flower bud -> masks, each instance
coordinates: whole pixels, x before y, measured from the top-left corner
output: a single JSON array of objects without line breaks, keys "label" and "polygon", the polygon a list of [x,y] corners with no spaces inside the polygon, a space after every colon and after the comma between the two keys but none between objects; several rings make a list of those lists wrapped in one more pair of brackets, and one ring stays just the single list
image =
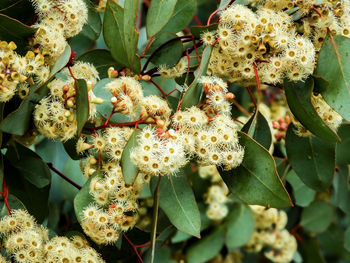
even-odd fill
[{"label": "flower bud", "polygon": [[102,104],[104,101],[102,98],[98,97],[96,98],[92,99],[94,100],[89,101],[94,104]]},{"label": "flower bud", "polygon": [[140,78],[145,81],[150,81],[151,80],[151,76],[147,75],[144,75]]},{"label": "flower bud", "polygon": [[91,91],[93,88],[93,83],[91,81],[87,81],[87,85],[88,91]]},{"label": "flower bud", "polygon": [[111,66],[108,70],[108,77],[111,78],[116,78],[118,75],[119,74],[117,70],[116,70],[112,67]]},{"label": "flower bud", "polygon": [[233,92],[229,92],[225,94],[226,101],[227,100],[232,100],[236,97],[235,94],[231,93]]},{"label": "flower bud", "polygon": [[13,50],[17,49],[17,45],[12,41],[8,44],[8,48],[12,50]]},{"label": "flower bud", "polygon": [[75,104],[73,98],[70,98],[67,102],[67,106],[70,108],[74,107]]}]

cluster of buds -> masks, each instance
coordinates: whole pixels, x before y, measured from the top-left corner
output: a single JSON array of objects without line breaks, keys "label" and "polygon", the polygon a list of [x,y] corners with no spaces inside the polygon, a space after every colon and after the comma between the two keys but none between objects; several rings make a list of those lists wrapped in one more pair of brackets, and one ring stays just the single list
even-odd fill
[{"label": "cluster of buds", "polygon": [[282,210],[278,210],[274,208],[270,208],[268,209],[262,206],[254,205],[250,206],[254,215],[255,221],[255,228],[251,237],[247,244],[245,244],[245,250],[253,252],[261,252],[265,247],[269,247],[272,249],[264,253],[265,257],[266,257],[273,262],[280,263],[292,262],[294,253],[297,249],[297,243],[295,237],[288,232],[285,228],[288,218],[286,213]]},{"label": "cluster of buds", "polygon": [[272,127],[275,131],[274,133],[273,131],[274,137],[278,142],[285,138],[286,132],[289,125],[291,121],[291,119],[289,115],[287,115],[282,118],[278,119],[278,121],[272,121]]},{"label": "cluster of buds", "polygon": [[[41,100],[38,105],[36,105],[34,113],[34,122],[36,127],[41,134],[49,138],[57,139],[65,141],[71,138],[75,135],[77,130],[76,115],[76,100],[75,79],[70,74],[69,69],[64,69],[62,72],[61,78],[56,78],[48,84],[50,95]],[[104,101],[93,94],[93,85],[97,82],[98,74],[95,68],[88,63],[78,62],[72,67],[70,69],[74,77],[83,79],[87,81],[89,101],[89,113],[90,119],[94,117],[96,113],[96,108],[95,104],[100,104]]]},{"label": "cluster of buds", "polygon": [[254,82],[256,77],[254,67],[257,67],[259,77],[262,82],[277,84],[282,82],[285,77],[295,81],[304,79],[313,72],[315,64],[315,50],[313,44],[308,38],[298,35],[296,29],[297,29],[290,16],[284,12],[266,8],[259,6],[255,14],[249,7],[236,4],[231,6],[222,12],[218,29],[214,32],[207,32],[202,35],[203,42],[208,45],[215,45],[210,60],[208,69],[208,73],[214,75],[227,78],[231,82],[238,82],[246,85]]},{"label": "cluster of buds", "polygon": [[15,51],[17,47],[15,43],[13,42],[0,41],[0,102],[8,102],[17,92],[19,97],[23,99],[27,97],[29,93],[29,87],[35,83],[41,83],[47,80],[49,76],[49,68],[45,64],[43,55],[39,53],[36,54],[29,50],[24,57],[18,55]]},{"label": "cluster of buds", "polygon": [[[83,238],[79,236],[75,236],[70,239],[57,236],[49,240],[49,230],[43,226],[36,223],[34,219],[27,211],[18,209],[20,210],[13,210],[13,215],[3,217],[0,222],[1,235],[3,239],[3,246],[6,250],[7,254],[12,257],[13,261],[11,262],[22,263],[42,262],[51,263],[61,262],[100,263],[105,262],[95,250],[89,246],[88,242]],[[10,262],[0,256],[0,262]]]}]

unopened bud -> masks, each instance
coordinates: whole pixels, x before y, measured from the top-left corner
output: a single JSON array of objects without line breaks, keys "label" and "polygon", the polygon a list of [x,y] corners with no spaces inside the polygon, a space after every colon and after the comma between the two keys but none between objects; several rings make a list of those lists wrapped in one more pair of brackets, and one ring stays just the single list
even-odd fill
[{"label": "unopened bud", "polygon": [[140,76],[138,75],[134,75],[133,79],[134,78],[136,80],[140,80]]},{"label": "unopened bud", "polygon": [[91,81],[87,81],[87,85],[88,91],[91,91],[93,88],[93,83]]},{"label": "unopened bud", "polygon": [[165,133],[163,129],[161,128],[157,128],[156,132],[158,137],[162,137],[164,134]]},{"label": "unopened bud", "polygon": [[91,165],[95,165],[97,163],[97,159],[93,157],[89,159],[89,164]]},{"label": "unopened bud", "polygon": [[66,92],[68,92],[70,88],[69,85],[64,85],[63,87],[63,91]]},{"label": "unopened bud", "polygon": [[12,41],[8,44],[8,48],[12,50],[15,50],[17,47],[17,45]]},{"label": "unopened bud", "polygon": [[66,112],[65,110],[64,116],[68,118],[72,113],[71,111],[67,110]]},{"label": "unopened bud", "polygon": [[118,75],[119,74],[117,70],[116,70],[112,67],[111,66],[108,70],[108,77],[111,78],[116,78]]},{"label": "unopened bud", "polygon": [[110,101],[112,104],[116,104],[118,101],[117,97],[112,97],[110,100]]},{"label": "unopened bud", "polygon": [[280,124],[280,130],[285,131],[287,128],[287,124],[284,122]]},{"label": "unopened bud", "polygon": [[104,101],[102,98],[98,97],[95,98],[90,101],[90,102],[94,104],[102,104]]},{"label": "unopened bud", "polygon": [[160,127],[164,127],[165,125],[165,121],[158,119],[155,120],[157,125]]},{"label": "unopened bud", "polygon": [[143,75],[142,78],[142,80],[146,81],[150,81],[151,80],[151,76],[147,75]]},{"label": "unopened bud", "polygon": [[291,120],[289,115],[286,115],[284,118],[287,123],[289,124]]},{"label": "unopened bud", "polygon": [[227,100],[233,100],[236,96],[231,92],[229,92],[225,94],[226,101]]},{"label": "unopened bud", "polygon": [[276,121],[272,121],[272,127],[275,129],[279,129],[279,125],[280,126],[278,122]]},{"label": "unopened bud", "polygon": [[73,99],[72,98],[67,101],[67,106],[70,108],[74,107],[75,104]]},{"label": "unopened bud", "polygon": [[68,122],[73,122],[74,120],[74,115],[72,114],[67,118]]}]

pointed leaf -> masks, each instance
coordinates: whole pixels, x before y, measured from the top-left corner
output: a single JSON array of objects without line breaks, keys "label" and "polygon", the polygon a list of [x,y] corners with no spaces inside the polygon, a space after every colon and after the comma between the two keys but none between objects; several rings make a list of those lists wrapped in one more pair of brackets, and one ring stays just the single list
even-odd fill
[{"label": "pointed leaf", "polygon": [[337,173],[335,175],[333,183],[335,204],[345,213],[350,214],[350,194],[349,167],[344,165],[345,166],[339,166],[338,169]]},{"label": "pointed leaf", "polygon": [[226,219],[227,224],[226,243],[227,246],[230,250],[242,246],[248,242],[254,229],[255,220],[253,214],[251,210],[248,206],[244,204],[236,203],[229,214]]},{"label": "pointed leaf", "polygon": [[201,223],[200,216],[196,201],[193,192],[189,183],[183,170],[182,169],[175,175],[163,176],[160,183],[159,190],[159,201],[161,209],[165,212],[171,222],[177,229],[181,231],[192,235],[198,237],[200,236],[200,229]]},{"label": "pointed leaf", "polygon": [[303,81],[293,82],[285,80],[284,87],[288,105],[295,117],[299,120],[301,124],[311,132],[317,136],[325,140],[332,141],[338,141],[339,139],[335,131],[328,127],[317,113],[313,106],[311,102],[311,97],[314,86],[314,80],[310,76],[304,83]]},{"label": "pointed leaf", "polygon": [[242,129],[242,131],[246,133],[267,149],[269,149],[271,145],[272,139],[270,128],[267,121],[263,115],[258,111],[256,111],[252,117],[247,122]]},{"label": "pointed leaf", "polygon": [[79,223],[81,224],[83,219],[83,215],[82,212],[89,204],[94,202],[94,200],[93,196],[91,196],[89,192],[90,184],[91,181],[94,176],[91,176],[87,182],[86,180],[86,182],[82,188],[75,197],[74,200],[74,208],[75,214]]},{"label": "pointed leaf", "polygon": [[139,0],[131,0],[125,1],[124,9],[113,0],[109,0],[107,3],[106,10],[104,15],[103,32],[104,39],[114,58],[119,64],[129,68],[138,73],[140,72],[140,59],[136,56],[139,34],[136,30],[136,23],[139,4]]},{"label": "pointed leaf", "polygon": [[91,40],[97,40],[101,32],[102,24],[100,16],[95,7],[90,1],[91,0],[84,0],[87,5],[88,9],[88,19],[83,28],[80,34],[90,39]]},{"label": "pointed leaf", "polygon": [[76,107],[77,127],[77,132],[78,136],[80,135],[83,128],[85,124],[89,117],[89,105],[88,90],[87,86],[86,81],[81,79],[77,79],[75,82],[76,98]]},{"label": "pointed leaf", "polygon": [[242,164],[238,167],[229,171],[220,171],[221,176],[231,192],[237,197],[243,201],[249,204],[261,205],[269,207],[287,207],[292,204],[289,195],[285,189],[277,173],[276,165],[272,157],[267,150],[246,134],[239,131],[239,143],[245,148],[244,158]]},{"label": "pointed leaf", "polygon": [[309,205],[311,206],[305,207],[303,211],[301,217],[301,221],[300,223],[303,228],[309,231],[316,233],[320,233],[326,230],[331,223],[335,216],[334,211],[330,204],[327,203],[321,200],[316,200]]},{"label": "pointed leaf", "polygon": [[142,130],[136,129],[131,136],[123,150],[123,152],[121,158],[121,166],[124,179],[125,183],[128,185],[134,184],[133,183],[138,174],[139,170],[135,164],[133,162],[130,157],[131,152],[134,148],[138,146],[138,137]]},{"label": "pointed leaf", "polygon": [[305,185],[296,174],[294,170],[292,170],[288,173],[287,177],[287,181],[292,185],[293,191],[294,196],[296,204],[303,207],[306,207],[314,200],[316,192]]},{"label": "pointed leaf", "polygon": [[146,24],[147,37],[150,38],[160,32],[162,28],[166,25],[172,16],[176,5],[177,4],[177,0],[152,0],[151,3],[147,13]]},{"label": "pointed leaf", "polygon": [[293,130],[296,128],[291,124],[288,129],[286,136],[286,149],[289,162],[301,180],[309,187],[317,191],[324,191],[331,185],[335,167],[335,143],[325,141],[315,137],[298,137]]},{"label": "pointed leaf", "polygon": [[209,46],[204,49],[201,60],[201,63],[195,73],[195,78],[194,80],[187,89],[184,95],[183,100],[181,105],[181,109],[189,108],[190,107],[198,104],[201,100],[202,95],[203,91],[202,85],[199,82],[200,77],[206,75],[209,61],[211,54],[212,50],[212,46]]},{"label": "pointed leaf", "polygon": [[328,84],[324,82],[316,82],[321,85],[318,88],[322,94],[323,97],[330,106],[346,119],[350,121],[350,55],[349,51],[350,47],[350,39],[342,36],[334,36],[333,41],[328,37],[319,54],[316,72],[317,75],[322,77],[328,81]]}]

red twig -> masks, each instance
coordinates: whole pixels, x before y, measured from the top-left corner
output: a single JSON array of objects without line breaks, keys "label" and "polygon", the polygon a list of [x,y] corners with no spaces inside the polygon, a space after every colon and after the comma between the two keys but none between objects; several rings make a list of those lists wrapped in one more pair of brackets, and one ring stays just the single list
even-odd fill
[{"label": "red twig", "polygon": [[253,103],[255,108],[257,108],[257,104],[251,91],[249,88],[250,87],[246,87],[246,89],[248,92],[251,99]]},{"label": "red twig", "polygon": [[70,74],[75,81],[76,81],[76,78],[75,78],[71,69],[71,67],[68,67],[68,69],[70,73]]},{"label": "red twig", "polygon": [[150,243],[152,242],[146,242],[148,243],[137,245],[134,246],[137,248],[141,248],[146,247],[152,244]]},{"label": "red twig", "polygon": [[322,16],[322,14],[318,11],[320,10],[318,10],[314,7],[312,7],[312,10],[316,12],[321,18]]},{"label": "red twig", "polygon": [[165,98],[166,98],[167,95],[166,94],[161,87],[157,84],[151,79],[150,80],[150,81],[153,85],[157,87],[158,90],[162,93],[162,97]]},{"label": "red twig", "polygon": [[202,26],[202,24],[197,15],[196,13],[193,18],[193,21],[197,24],[195,25]]},{"label": "red twig", "polygon": [[109,122],[114,113],[117,113],[115,111],[115,107],[114,105],[110,114],[104,124],[107,125]]},{"label": "red twig", "polygon": [[156,122],[149,122],[137,120],[135,121],[119,123],[114,123],[105,125],[105,124],[99,126],[94,128],[86,127],[83,128],[92,131],[96,131],[104,128],[113,127],[131,126],[134,126],[136,124],[153,124]]},{"label": "red twig", "polygon": [[194,50],[195,50],[198,62],[200,63],[200,59],[199,52],[198,52],[194,37],[192,35],[192,39]]},{"label": "red twig", "polygon": [[210,24],[210,22],[214,15],[220,11],[220,9],[218,9],[214,11],[209,17],[207,22],[207,26],[211,25]]},{"label": "red twig", "polygon": [[128,243],[133,250],[136,255],[138,259],[138,261],[139,263],[143,263],[143,261],[137,249],[137,248],[129,239],[124,233],[123,236],[123,237]]},{"label": "red twig", "polygon": [[143,52],[140,56],[140,58],[143,58],[148,50],[150,46],[154,39],[154,37],[151,37],[148,42],[146,47]]},{"label": "red twig", "polygon": [[2,186],[3,190],[2,192],[0,191],[1,196],[3,197],[4,203],[10,215],[12,215],[12,212],[9,205],[8,201],[8,197],[9,193],[7,185],[6,186],[5,176],[3,176],[3,182]]},{"label": "red twig", "polygon": [[243,125],[246,124],[241,121],[235,118],[232,118],[232,120],[241,124]]},{"label": "red twig", "polygon": [[179,89],[175,88],[166,95],[168,96]]},{"label": "red twig", "polygon": [[260,91],[260,83],[259,79],[258,72],[257,68],[256,63],[253,63],[253,65],[255,76],[257,88],[258,91]]}]

